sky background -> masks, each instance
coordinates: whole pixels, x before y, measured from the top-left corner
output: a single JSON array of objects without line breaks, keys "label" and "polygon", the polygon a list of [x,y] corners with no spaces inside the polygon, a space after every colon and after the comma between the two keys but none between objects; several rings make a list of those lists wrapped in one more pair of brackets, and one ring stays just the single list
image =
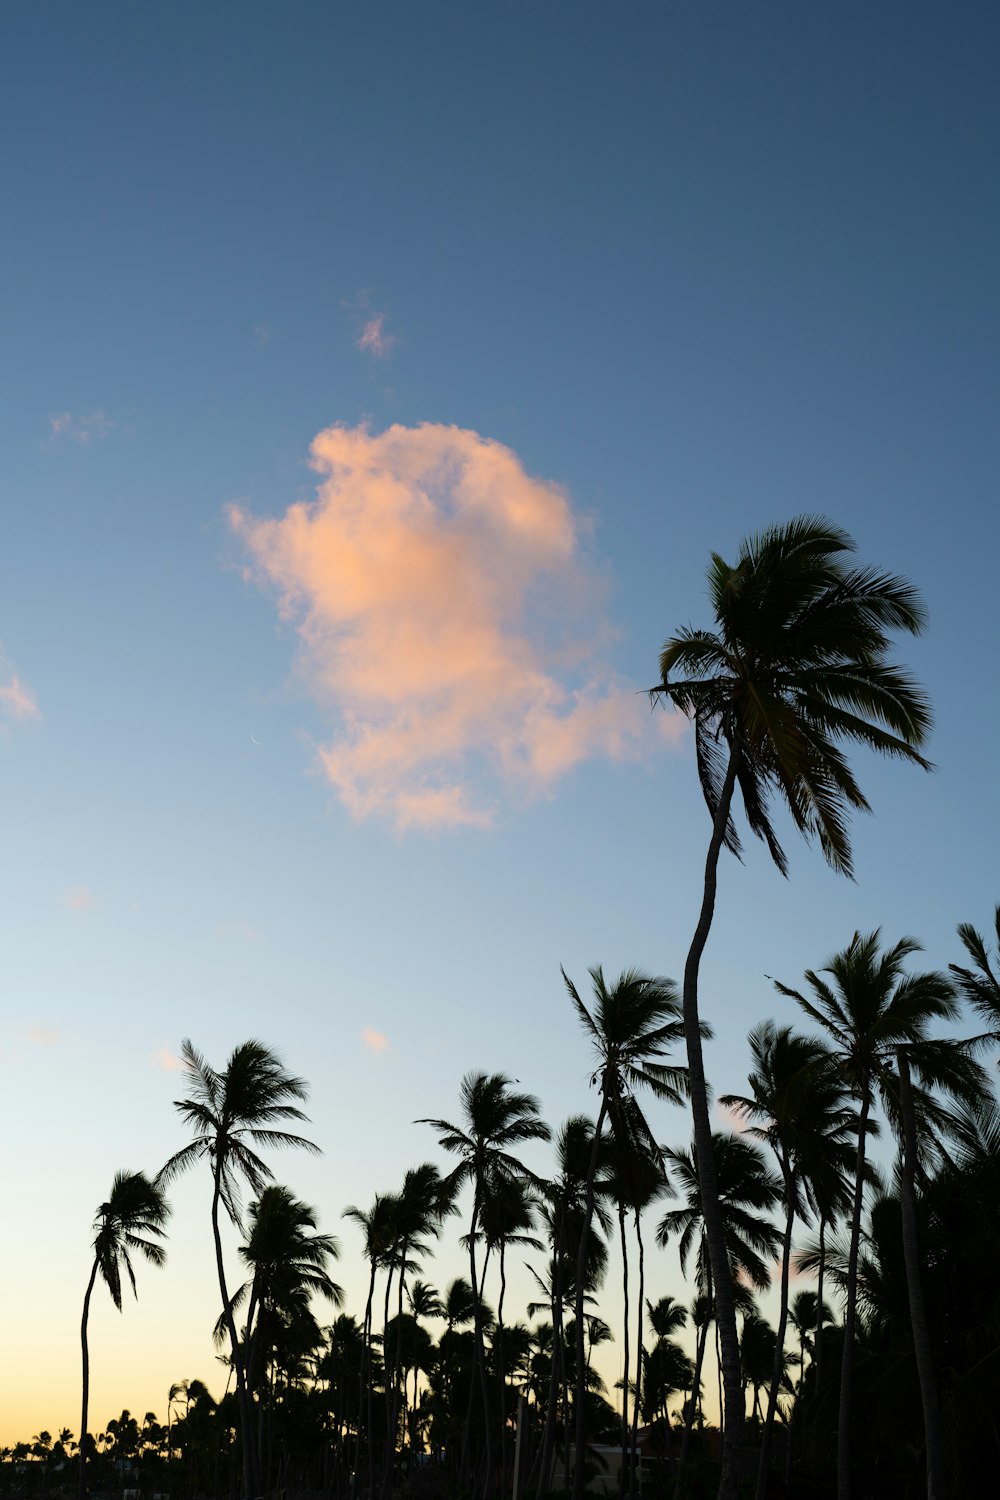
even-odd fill
[{"label": "sky background", "polygon": [[[118,1168],[154,1170],[186,1139],[173,1108],[185,1035],[219,1067],[235,1044],[256,1034],[311,1082],[311,1131],[324,1156],[275,1158],[274,1169],[345,1243],[337,1275],[360,1314],[365,1272],[343,1207],[397,1187],[407,1166],[442,1157],[419,1115],[454,1115],[463,1072],[501,1069],[538,1094],[551,1124],[593,1104],[588,1053],[561,986],[559,963],[583,986],[591,963],[680,975],[698,901],[708,826],[685,726],[646,708],[661,642],[680,623],[709,624],[703,573],[713,548],[732,559],[743,534],[805,511],[827,514],[856,537],[863,558],[914,578],[930,605],[930,631],[900,648],[935,703],[934,774],[860,761],[876,817],[855,825],[855,885],[794,839],[788,882],[754,848],[722,869],[717,920],[703,970],[703,1009],[718,1033],[707,1066],[720,1092],[744,1086],[747,1029],[768,1014],[793,1019],[765,976],[796,982],[862,928],[920,937],[934,967],[957,957],[956,923],[988,924],[996,898],[996,682],[1000,17],[993,5],[865,4],[311,4],[17,5],[6,8],[0,75],[2,177],[0,671],[0,1070],[6,1224],[0,1243],[0,1442],[78,1424],[78,1330],[93,1214]],[[208,1334],[217,1312],[206,1171],[177,1183],[168,1268],[141,1271],[139,1304],[92,1312],[92,1420],[165,1408],[169,1383],[194,1375],[221,1389]],[[651,1256],[650,1293],[684,1295],[673,1250]],[[425,1276],[440,1286],[464,1268],[453,1236]],[[686,1118],[666,1108],[653,1114],[664,1142],[687,1142]]]}]

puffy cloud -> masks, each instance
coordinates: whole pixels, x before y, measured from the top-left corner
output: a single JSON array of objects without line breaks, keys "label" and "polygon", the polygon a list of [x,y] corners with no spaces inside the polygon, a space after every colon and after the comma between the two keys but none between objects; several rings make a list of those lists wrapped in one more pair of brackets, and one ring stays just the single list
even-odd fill
[{"label": "puffy cloud", "polygon": [[635,758],[682,736],[685,725],[677,715],[651,714],[646,698],[600,665],[597,651],[606,634],[600,585],[579,554],[580,523],[560,485],[529,475],[512,449],[471,431],[429,423],[376,433],[337,425],[319,433],[312,446],[312,464],[321,477],[315,501],[295,503],[279,519],[259,519],[233,505],[228,518],[253,560],[246,576],[277,592],[280,612],[299,631],[301,676],[314,698],[339,716],[339,730],[318,752],[319,765],[354,817],[382,816],[401,829],[490,824],[502,791],[523,798],[546,793],[571,768],[590,757]]},{"label": "puffy cloud", "polygon": [[63,903],[69,910],[80,912],[92,909],[96,904],[96,899],[91,889],[85,884],[77,884],[65,890],[62,897]]},{"label": "puffy cloud", "polygon": [[389,1044],[386,1036],[370,1026],[366,1026],[360,1034],[360,1039],[367,1049],[377,1054],[381,1054],[387,1050]]},{"label": "puffy cloud", "polygon": [[68,411],[49,415],[50,441],[55,442],[70,440],[82,446],[88,446],[94,441],[107,437],[114,429],[116,425],[103,410],[96,410],[88,414],[76,415]]}]

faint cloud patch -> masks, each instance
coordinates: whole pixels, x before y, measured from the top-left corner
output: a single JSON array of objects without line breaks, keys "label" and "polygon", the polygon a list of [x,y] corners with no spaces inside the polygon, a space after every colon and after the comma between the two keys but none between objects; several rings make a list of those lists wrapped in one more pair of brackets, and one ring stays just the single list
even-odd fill
[{"label": "faint cloud patch", "polygon": [[57,1029],[43,1026],[37,1026],[26,1030],[25,1039],[30,1045],[45,1048],[50,1048],[58,1044],[61,1038],[61,1034]]},{"label": "faint cloud patch", "polygon": [[360,1039],[366,1048],[372,1052],[378,1054],[384,1053],[389,1045],[388,1038],[371,1026],[366,1026],[360,1035]]},{"label": "faint cloud patch", "polygon": [[93,909],[96,905],[96,898],[91,888],[85,884],[78,884],[68,888],[63,892],[62,901],[66,908],[75,912],[83,912]]},{"label": "faint cloud patch", "polygon": [[270,326],[265,323],[261,323],[253,325],[253,334],[256,341],[260,347],[265,348],[269,346],[273,337],[273,332]]},{"label": "faint cloud patch", "polygon": [[88,446],[98,440],[106,438],[118,425],[102,410],[96,410],[88,414],[76,415],[68,411],[50,415],[48,420],[50,429],[49,442],[56,443],[70,441],[82,446]]},{"label": "faint cloud patch", "polygon": [[186,1071],[183,1061],[171,1052],[169,1048],[164,1045],[153,1054],[151,1060],[151,1065],[155,1070],[171,1073],[178,1073]]},{"label": "faint cloud patch", "polygon": [[260,934],[250,923],[239,918],[218,922],[216,930],[219,936],[232,939],[246,943],[253,943],[259,940]]},{"label": "faint cloud patch", "polygon": [[0,653],[0,714],[15,721],[22,721],[40,717],[40,712],[33,692],[9,665]]},{"label": "faint cloud patch", "polygon": [[353,302],[345,304],[352,310],[358,329],[355,345],[358,350],[369,354],[374,358],[380,360],[387,358],[398,341],[397,336],[388,331],[388,312],[372,307],[369,292],[362,291],[358,293]]},{"label": "faint cloud patch", "polygon": [[280,616],[294,624],[300,639],[299,672],[311,696],[339,719],[333,738],[318,750],[318,765],[354,818],[381,817],[400,830],[490,826],[504,795],[522,801],[551,793],[560,778],[586,759],[635,760],[655,753],[687,733],[682,715],[650,711],[647,698],[608,668],[601,653],[612,633],[603,614],[603,585],[581,554],[580,538],[587,529],[559,484],[530,475],[512,449],[467,429],[429,423],[372,433],[368,427],[334,426],[320,433],[312,444],[312,464],[321,477],[315,501],[294,503],[280,519],[259,519],[233,504],[228,520],[253,560],[246,577],[276,592]]}]

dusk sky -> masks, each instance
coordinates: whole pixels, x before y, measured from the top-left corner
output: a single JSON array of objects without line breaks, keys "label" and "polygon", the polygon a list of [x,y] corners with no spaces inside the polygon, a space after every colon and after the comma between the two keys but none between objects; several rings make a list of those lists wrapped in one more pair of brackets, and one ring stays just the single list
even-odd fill
[{"label": "dusk sky", "polygon": [[[505,1071],[539,1096],[550,1124],[595,1107],[589,1054],[562,987],[560,963],[586,993],[589,964],[681,976],[709,832],[685,721],[648,708],[661,643],[679,624],[710,624],[704,573],[713,549],[732,559],[744,534],[804,512],[827,515],[856,537],[862,558],[913,578],[929,604],[929,632],[898,647],[934,702],[933,773],[857,759],[875,816],[856,823],[853,885],[788,832],[791,878],[783,881],[758,846],[722,866],[718,918],[703,970],[703,1012],[717,1030],[706,1063],[718,1092],[744,1088],[747,1029],[767,1015],[796,1019],[765,976],[795,984],[860,929],[920,938],[928,967],[959,958],[956,923],[987,924],[1000,893],[996,852],[1000,237],[1000,15],[994,5],[575,3],[42,4],[6,6],[0,72],[3,125],[0,632],[0,970],[5,1229],[0,1239],[0,1443],[79,1423],[79,1322],[94,1214],[118,1168],[153,1171],[187,1139],[171,1103],[185,1089],[177,1058],[186,1035],[219,1067],[235,1044],[258,1035],[311,1083],[309,1132],[325,1154],[273,1156],[273,1169],[340,1237],[348,1311],[363,1312],[361,1246],[341,1210],[399,1186],[407,1166],[444,1157],[418,1115],[454,1117],[466,1070]],[[94,1429],[125,1406],[166,1416],[167,1387],[187,1375],[224,1387],[209,1336],[217,1312],[207,1168],[176,1183],[167,1269],[141,1269],[138,1303],[95,1302],[91,1336]],[[653,1293],[683,1295],[675,1250],[651,1254]],[[438,1287],[464,1270],[456,1229],[424,1275]],[[664,1144],[689,1142],[686,1115],[653,1108]]]}]

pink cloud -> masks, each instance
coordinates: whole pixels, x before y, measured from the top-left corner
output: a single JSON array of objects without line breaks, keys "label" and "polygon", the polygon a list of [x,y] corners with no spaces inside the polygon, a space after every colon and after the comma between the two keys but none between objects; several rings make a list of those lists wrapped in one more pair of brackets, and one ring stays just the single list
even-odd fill
[{"label": "pink cloud", "polygon": [[93,441],[105,438],[113,431],[116,425],[103,410],[96,410],[88,414],[75,415],[68,411],[49,415],[50,442],[70,440],[82,446],[89,446]]},{"label": "pink cloud", "polygon": [[174,1055],[167,1046],[163,1046],[153,1054],[151,1061],[152,1067],[160,1071],[171,1072],[185,1072],[185,1066],[183,1061]]},{"label": "pink cloud", "polygon": [[295,625],[300,638],[299,672],[312,696],[339,718],[339,730],[318,752],[319,766],[353,816],[387,818],[399,829],[489,825],[503,793],[522,799],[545,794],[572,768],[588,758],[635,759],[679,739],[686,731],[680,716],[650,713],[647,699],[600,664],[598,648],[608,633],[601,609],[601,586],[580,555],[581,524],[561,486],[528,474],[513,450],[471,431],[427,422],[413,428],[395,425],[380,434],[336,425],[320,433],[312,445],[312,462],[321,477],[315,501],[293,504],[280,519],[258,519],[233,505],[228,519],[253,559],[247,576],[277,592],[281,616]]},{"label": "pink cloud", "polygon": [[86,884],[78,884],[67,889],[63,894],[62,901],[69,910],[80,912],[92,909],[96,904],[96,899],[91,889]]},{"label": "pink cloud", "polygon": [[370,1026],[366,1026],[360,1035],[360,1039],[368,1050],[380,1055],[387,1050],[389,1044],[386,1036]]},{"label": "pink cloud", "polygon": [[366,321],[356,342],[358,350],[370,352],[375,358],[381,359],[386,357],[397,342],[397,337],[386,331],[387,316],[384,312],[373,315]]},{"label": "pink cloud", "polygon": [[37,1026],[29,1029],[25,1034],[25,1039],[30,1045],[48,1048],[56,1045],[60,1039],[60,1033],[57,1029],[43,1026]]},{"label": "pink cloud", "polygon": [[[39,717],[39,709],[33,693],[16,673],[12,671],[4,678],[0,678],[0,712],[15,720],[25,720]],[[0,658],[0,670],[4,669],[4,663]]]}]

